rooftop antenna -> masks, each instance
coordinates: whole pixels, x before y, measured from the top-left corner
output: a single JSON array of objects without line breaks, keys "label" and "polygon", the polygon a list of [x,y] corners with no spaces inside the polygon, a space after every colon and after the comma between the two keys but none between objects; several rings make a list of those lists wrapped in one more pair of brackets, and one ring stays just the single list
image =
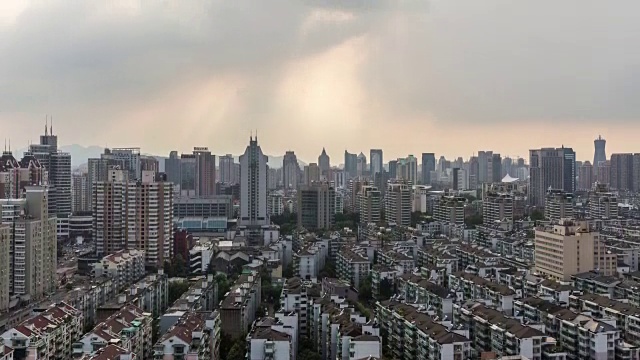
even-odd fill
[{"label": "rooftop antenna", "polygon": [[50,135],[53,136],[53,127],[52,129],[53,119],[51,115],[50,120]]},{"label": "rooftop antenna", "polygon": [[49,135],[48,134],[48,115],[45,114],[45,136]]},{"label": "rooftop antenna", "polygon": [[5,137],[4,149],[5,153],[7,150],[7,140]]},{"label": "rooftop antenna", "polygon": [[11,151],[11,144],[10,139],[9,137],[8,144],[8,149],[10,153]]}]

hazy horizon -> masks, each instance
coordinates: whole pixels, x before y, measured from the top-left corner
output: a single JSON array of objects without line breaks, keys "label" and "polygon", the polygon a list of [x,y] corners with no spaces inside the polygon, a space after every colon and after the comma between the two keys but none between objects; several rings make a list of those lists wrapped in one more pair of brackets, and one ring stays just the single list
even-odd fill
[{"label": "hazy horizon", "polygon": [[16,149],[38,140],[47,114],[51,114],[60,143],[117,147],[140,146],[144,152],[162,156],[172,150],[187,152],[194,146],[208,146],[214,154],[242,154],[252,131],[257,131],[264,152],[277,157],[292,149],[305,162],[315,161],[324,146],[335,165],[343,162],[343,150],[368,155],[371,148],[383,148],[385,160],[428,152],[465,159],[481,150],[492,150],[504,156],[527,158],[530,148],[571,146],[581,161],[593,158],[593,139],[600,135],[607,139],[607,153],[636,151],[634,134],[640,130],[640,106],[637,101],[640,52],[634,45],[640,41],[639,2],[624,0],[617,2],[498,0],[489,3],[470,0],[451,1],[311,0],[148,2],[52,2],[13,1],[0,3],[0,46],[7,55],[0,59],[0,127]]}]

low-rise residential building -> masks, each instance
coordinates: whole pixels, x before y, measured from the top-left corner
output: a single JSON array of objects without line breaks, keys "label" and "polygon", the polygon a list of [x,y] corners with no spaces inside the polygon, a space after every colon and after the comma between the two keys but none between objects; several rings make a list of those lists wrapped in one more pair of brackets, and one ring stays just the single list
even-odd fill
[{"label": "low-rise residential building", "polygon": [[43,312],[6,331],[0,335],[0,340],[7,349],[13,349],[16,359],[19,353],[26,359],[71,359],[73,342],[82,336],[83,324],[82,313],[76,309],[65,303],[59,303],[50,307]]},{"label": "low-rise residential building", "polygon": [[280,300],[280,310],[287,312],[296,312],[298,315],[299,323],[298,328],[303,336],[307,336],[309,298],[307,295],[307,290],[310,285],[306,284],[304,280],[296,277],[287,279],[282,289]]},{"label": "low-rise residential building", "polygon": [[330,249],[329,240],[316,240],[307,242],[293,255],[294,269],[294,273],[299,277],[306,280],[317,279],[320,272],[324,267],[328,257]]},{"label": "low-rise residential building", "polygon": [[255,314],[258,307],[261,303],[261,280],[259,272],[245,270],[220,304],[220,310],[222,332],[227,335],[236,338],[246,333],[255,319]]},{"label": "low-rise residential building", "polygon": [[471,341],[468,337],[469,330],[462,329],[450,331],[447,327],[439,323],[416,307],[395,301],[376,302],[376,316],[380,324],[380,331],[383,335],[387,349],[395,359],[408,360],[428,359],[447,360],[462,360],[471,358]]},{"label": "low-rise residential building", "polygon": [[94,327],[94,328],[73,344],[73,356],[78,357],[95,353],[98,349],[103,348],[111,344],[120,346],[127,351],[134,353],[138,359],[153,359],[152,326],[153,319],[151,313],[146,313],[141,309],[132,305],[126,305],[122,309]]},{"label": "low-rise residential building", "polygon": [[283,324],[279,324],[278,321],[272,318],[264,318],[256,322],[247,337],[248,347],[247,360],[265,360],[274,359],[291,360],[295,359],[295,349],[293,337],[285,331],[282,331]]},{"label": "low-rise residential building", "polygon": [[[165,333],[160,338],[153,348],[153,360],[171,360],[183,358],[186,359],[209,360],[217,359],[220,357],[215,356],[216,346],[219,346],[220,338],[219,328],[216,329],[216,323],[215,318],[218,317],[218,313],[200,312],[188,312],[183,315],[178,322],[174,325]],[[209,318],[211,314],[213,318]]]},{"label": "low-rise residential building", "polygon": [[359,287],[361,282],[370,274],[371,264],[368,259],[361,254],[357,253],[353,248],[344,247],[338,254],[337,257],[336,270],[339,278],[350,282],[355,288]]},{"label": "low-rise residential building", "polygon": [[380,249],[377,253],[377,263],[388,267],[395,268],[401,273],[411,273],[415,267],[415,262],[412,254],[407,251],[400,251],[392,249]]},{"label": "low-rise residential building", "polygon": [[134,353],[119,346],[111,344],[99,349],[91,354],[84,354],[76,360],[140,360]]},{"label": "low-rise residential building", "polygon": [[453,312],[453,305],[456,300],[456,294],[448,289],[432,282],[418,275],[408,274],[398,277],[398,289],[397,294],[406,301],[419,306],[423,307],[425,312],[432,317],[436,316],[443,320],[446,315],[450,320]]},{"label": "low-rise residential building", "polygon": [[6,346],[2,343],[0,343],[0,360],[14,360],[14,351],[11,347],[7,346]]},{"label": "low-rise residential building", "polygon": [[213,311],[218,303],[218,284],[214,279],[212,274],[190,279],[191,285],[187,291],[171,305],[159,319],[159,329],[161,334],[165,333],[173,326],[188,312],[200,312]]},{"label": "low-rise residential building", "polygon": [[458,300],[468,300],[480,302],[490,306],[495,306],[497,310],[510,315],[513,310],[513,302],[516,294],[515,291],[506,286],[493,282],[472,274],[462,272],[458,272],[449,276],[449,288],[456,293]]},{"label": "low-rise residential building", "polygon": [[101,261],[97,262],[94,266],[94,274],[98,277],[105,276],[114,279],[118,288],[124,287],[137,281],[145,275],[145,255],[144,251],[131,249],[132,250],[121,250],[103,257]]}]

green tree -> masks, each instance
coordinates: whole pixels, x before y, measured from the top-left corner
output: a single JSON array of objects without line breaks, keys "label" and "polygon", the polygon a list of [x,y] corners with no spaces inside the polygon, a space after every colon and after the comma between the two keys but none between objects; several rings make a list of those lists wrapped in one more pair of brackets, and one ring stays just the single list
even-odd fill
[{"label": "green tree", "polygon": [[480,214],[475,214],[466,218],[465,219],[465,224],[468,226],[470,226],[474,227],[483,223],[483,216]]},{"label": "green tree", "polygon": [[227,277],[226,274],[222,273],[218,273],[214,278],[214,279],[217,283],[218,287],[218,293],[221,297],[225,294],[230,291],[231,285],[231,283]]},{"label": "green tree", "polygon": [[544,213],[542,211],[538,210],[533,210],[530,215],[531,220],[536,221],[540,221],[545,219]]},{"label": "green tree", "polygon": [[172,282],[169,284],[168,295],[169,304],[172,304],[178,299],[189,289],[190,285],[188,281],[180,281],[176,282]]},{"label": "green tree", "polygon": [[388,279],[383,279],[380,283],[380,287],[379,292],[381,300],[387,300],[393,296],[395,291],[394,286],[394,284]]},{"label": "green tree", "polygon": [[[237,339],[236,340],[231,348],[228,353],[226,360],[244,360],[246,355],[247,350],[246,347],[246,340],[244,340],[242,336],[241,338]],[[223,354],[222,351],[221,354]]]},{"label": "green tree", "polygon": [[283,277],[286,278],[290,278],[294,277],[294,272],[293,263],[290,263],[287,267],[283,272]]},{"label": "green tree", "polygon": [[371,300],[372,298],[372,284],[371,275],[369,275],[369,276],[362,280],[361,281],[358,290],[358,300],[362,302],[367,302]]}]

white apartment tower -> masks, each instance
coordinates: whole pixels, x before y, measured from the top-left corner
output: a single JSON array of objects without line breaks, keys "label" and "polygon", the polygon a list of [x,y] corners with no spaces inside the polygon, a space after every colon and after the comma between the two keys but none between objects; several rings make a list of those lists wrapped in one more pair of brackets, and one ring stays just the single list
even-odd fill
[{"label": "white apartment tower", "polygon": [[263,153],[256,138],[251,137],[249,146],[247,146],[244,154],[240,156],[240,163],[241,169],[240,180],[240,214],[239,225],[244,226],[261,226],[269,224],[269,218],[267,214],[267,158]]},{"label": "white apartment tower", "polygon": [[378,223],[381,219],[381,194],[377,187],[366,185],[361,187],[358,197],[360,218],[360,223],[364,225],[370,223]]},{"label": "white apartment tower", "polygon": [[[9,227],[8,235],[9,251],[9,294],[14,295],[29,295],[33,301],[41,299],[47,294],[55,291],[57,284],[56,272],[57,266],[57,249],[56,226],[57,218],[53,215],[49,217],[48,191],[44,186],[26,186],[24,199],[0,199],[0,205],[2,209],[2,223]],[[0,271],[4,267],[0,264]]]}]

